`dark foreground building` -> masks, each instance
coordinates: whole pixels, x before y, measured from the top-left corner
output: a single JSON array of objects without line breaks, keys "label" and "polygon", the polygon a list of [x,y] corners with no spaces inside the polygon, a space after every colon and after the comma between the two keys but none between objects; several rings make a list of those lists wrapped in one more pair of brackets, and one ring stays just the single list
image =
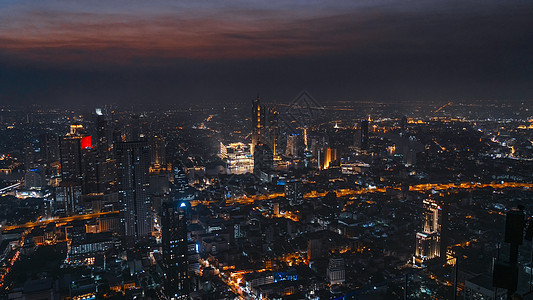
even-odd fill
[{"label": "dark foreground building", "polygon": [[162,265],[165,276],[164,283],[164,291],[169,299],[189,299],[190,287],[188,272],[188,256],[187,233],[187,212],[190,208],[187,202],[169,201],[163,202],[161,215],[162,227],[162,250],[163,258]]}]

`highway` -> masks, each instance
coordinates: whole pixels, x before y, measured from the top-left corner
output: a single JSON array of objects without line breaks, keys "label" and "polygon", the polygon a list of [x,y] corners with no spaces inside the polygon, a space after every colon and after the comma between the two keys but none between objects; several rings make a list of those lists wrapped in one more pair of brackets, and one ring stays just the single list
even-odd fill
[{"label": "highway", "polygon": [[[463,183],[439,183],[414,185],[409,187],[409,191],[426,192],[431,190],[442,191],[453,189],[470,189],[491,188],[495,189],[516,188],[522,188],[533,189],[533,183],[518,183],[514,182],[494,183],[461,182]],[[269,194],[257,195],[232,198],[227,199],[227,205],[242,204],[251,204],[257,201],[272,199],[279,197],[283,197],[285,193],[273,193]],[[359,195],[371,193],[385,193],[388,189],[401,190],[401,187],[383,187],[381,188],[367,188],[355,190],[356,189],[343,189],[335,191],[338,197]],[[304,199],[307,199],[320,197],[324,197],[328,192],[322,192],[312,191],[304,195]]]},{"label": "highway", "polygon": [[90,214],[80,215],[76,215],[67,217],[55,218],[39,221],[15,225],[5,226],[2,227],[2,231],[4,232],[22,228],[31,228],[43,226],[53,222],[60,223],[70,222],[80,220],[86,220],[95,218],[100,216],[112,214],[118,214],[120,211],[114,211],[110,212],[103,212]]},{"label": "highway", "polygon": [[4,194],[10,191],[11,190],[15,189],[21,186],[22,184],[22,182],[21,182],[14,184],[0,189],[0,195],[3,194]]},{"label": "highway", "polygon": [[[409,191],[426,192],[431,190],[442,191],[453,189],[470,189],[491,188],[495,189],[516,188],[520,188],[533,189],[533,183],[518,183],[514,182],[492,183],[462,182],[464,183],[424,184],[414,185],[409,187]],[[52,222],[60,223],[65,222],[69,222],[79,220],[86,220],[109,214],[118,214],[118,210],[111,212],[105,212],[57,218],[15,225],[6,226],[2,227],[2,231],[4,232],[22,228],[32,228],[46,225]],[[285,193],[272,193],[268,194],[230,198],[226,200],[227,205],[244,204],[252,204],[256,201],[260,201],[283,197]],[[389,189],[400,190],[400,187],[385,187],[381,188],[349,189],[336,190],[337,197],[353,196],[371,193],[384,193]],[[327,192],[322,192],[312,191],[304,195],[304,199],[309,199],[326,196]],[[208,205],[216,201],[204,201],[194,200],[190,202],[194,205],[201,203]]]}]

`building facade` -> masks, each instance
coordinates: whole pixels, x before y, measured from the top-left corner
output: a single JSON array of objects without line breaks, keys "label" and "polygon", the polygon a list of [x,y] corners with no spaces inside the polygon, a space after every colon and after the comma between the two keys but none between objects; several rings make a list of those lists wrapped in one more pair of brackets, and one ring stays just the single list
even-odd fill
[{"label": "building facade", "polygon": [[137,239],[151,235],[152,229],[152,225],[151,206],[149,196],[149,180],[150,148],[146,141],[135,141],[133,142],[124,142],[116,143],[117,180],[119,199],[125,235]]}]

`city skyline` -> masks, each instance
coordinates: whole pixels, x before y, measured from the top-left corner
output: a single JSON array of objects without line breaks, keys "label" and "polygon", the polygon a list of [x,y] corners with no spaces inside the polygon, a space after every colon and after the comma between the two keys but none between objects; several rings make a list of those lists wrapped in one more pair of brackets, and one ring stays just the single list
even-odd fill
[{"label": "city skyline", "polygon": [[[320,105],[308,92],[302,92],[291,105],[271,104],[254,97],[245,108],[238,104],[162,109],[159,105],[140,112],[122,106],[64,108],[60,106],[2,106],[0,113],[0,263],[0,299],[28,297],[86,299],[210,299],[355,299],[362,295],[382,299],[456,298],[469,299],[516,294],[526,295],[533,285],[528,270],[531,255],[533,174],[532,109],[525,103],[493,103],[479,106],[461,102],[441,104],[412,103],[401,111],[397,104],[375,103]],[[505,261],[506,251],[499,255],[502,241],[510,244],[510,265]]]},{"label": "city skyline", "polygon": [[196,1],[174,0],[0,0],[0,300],[47,299],[245,300],[418,299],[533,299],[533,0],[272,0]]}]

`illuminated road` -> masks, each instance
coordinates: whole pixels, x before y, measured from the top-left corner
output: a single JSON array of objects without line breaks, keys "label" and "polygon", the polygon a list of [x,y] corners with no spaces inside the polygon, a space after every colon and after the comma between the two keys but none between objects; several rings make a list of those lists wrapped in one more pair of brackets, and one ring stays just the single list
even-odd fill
[{"label": "illuminated road", "polygon": [[5,187],[1,189],[0,190],[0,194],[3,194],[8,192],[21,186],[23,184],[21,183],[18,183],[14,184],[10,186]]},{"label": "illuminated road", "polygon": [[[408,191],[426,192],[431,190],[442,191],[453,189],[470,189],[491,188],[495,189],[516,188],[522,188],[533,189],[533,183],[518,183],[514,182],[494,183],[485,183],[485,184],[473,182],[462,182],[464,183],[428,184],[422,184],[410,186]],[[242,204],[251,204],[257,201],[272,199],[284,196],[284,193],[273,193],[261,195],[246,196],[235,198],[231,198],[226,201],[227,205]],[[401,187],[386,187],[382,188],[368,188],[356,190],[352,189],[343,189],[335,191],[337,196],[338,197],[359,195],[373,193],[384,193],[388,190],[401,190]],[[324,197],[329,192],[322,192],[312,191],[304,195],[304,199],[307,199],[320,197]]]},{"label": "illuminated road", "polygon": [[59,223],[63,223],[70,222],[78,220],[86,220],[95,218],[104,215],[114,214],[118,214],[120,211],[113,211],[111,212],[103,212],[90,214],[70,216],[68,217],[56,218],[40,221],[34,222],[30,222],[22,224],[7,226],[2,227],[2,231],[8,231],[16,229],[25,228],[30,228],[39,227],[54,222]]}]

